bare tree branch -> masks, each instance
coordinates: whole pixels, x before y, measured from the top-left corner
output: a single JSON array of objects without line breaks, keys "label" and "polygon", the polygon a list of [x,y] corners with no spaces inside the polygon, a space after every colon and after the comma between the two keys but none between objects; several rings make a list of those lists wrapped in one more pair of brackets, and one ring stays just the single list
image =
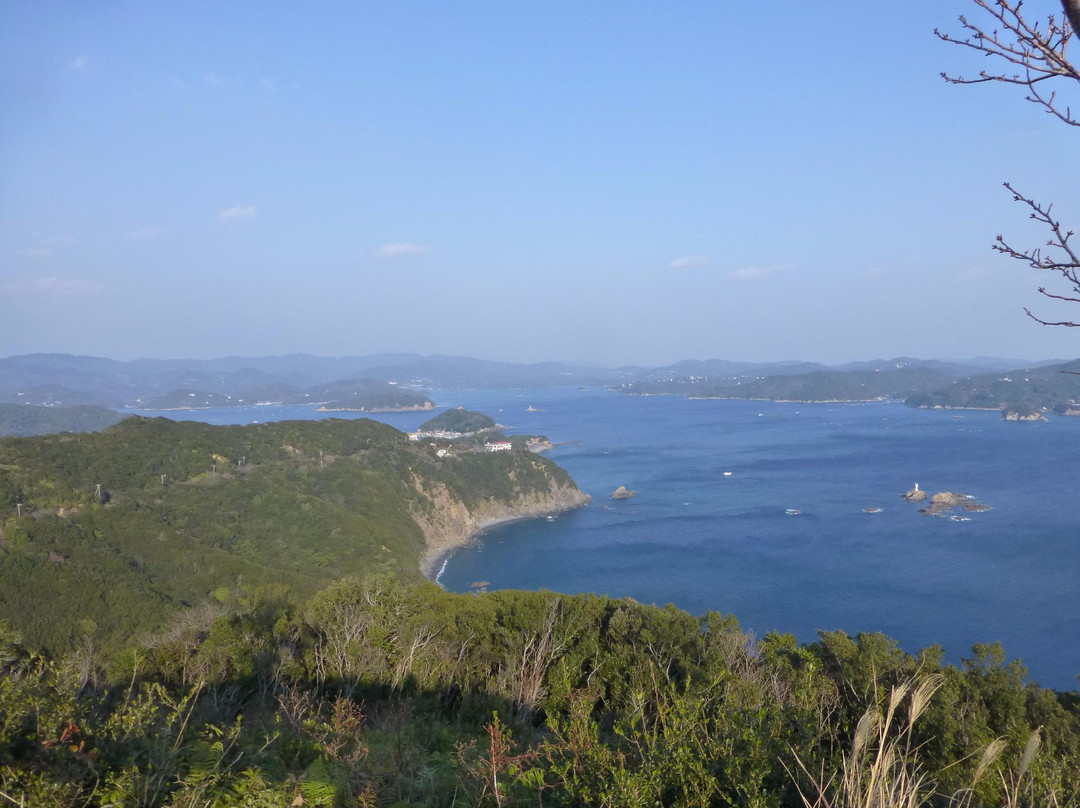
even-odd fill
[{"label": "bare tree branch", "polygon": [[1067,48],[1077,28],[1073,16],[1080,17],[1080,0],[1062,0],[1065,16],[1061,19],[1051,14],[1044,25],[1039,22],[1031,23],[1022,15],[1023,0],[971,0],[996,21],[996,28],[985,29],[962,16],[958,18],[965,33],[961,39],[935,29],[935,35],[944,41],[972,49],[1021,69],[1017,72],[993,72],[982,70],[977,78],[941,74],[948,82],[956,84],[973,84],[993,81],[1024,86],[1029,90],[1026,100],[1037,104],[1069,125],[1080,126],[1080,121],[1073,117],[1069,107],[1061,105],[1056,93],[1044,94],[1036,87],[1039,83],[1052,78],[1065,78],[1080,82],[1080,70],[1068,60]]},{"label": "bare tree branch", "polygon": [[[1023,0],[971,0],[995,21],[995,27],[987,29],[969,21],[962,15],[959,19],[966,36],[956,38],[935,29],[935,33],[941,40],[977,51],[988,57],[1019,68],[1018,72],[997,72],[981,71],[978,78],[968,78],[941,73],[946,81],[955,84],[997,82],[1025,86],[1029,92],[1026,98],[1068,125],[1080,127],[1080,120],[1074,118],[1069,106],[1059,101],[1057,91],[1044,92],[1041,85],[1048,80],[1070,80],[1080,84],[1080,68],[1068,59],[1068,46],[1075,33],[1080,30],[1080,0],[1060,0],[1064,16],[1048,15],[1044,25],[1041,21],[1030,22],[1023,14]],[[1056,273],[1071,287],[1071,293],[1061,294],[1039,287],[1037,291],[1048,299],[1080,304],[1080,255],[1070,242],[1075,231],[1062,229],[1060,222],[1053,218],[1051,205],[1044,206],[1019,192],[1009,183],[1004,183],[1014,200],[1027,207],[1032,218],[1048,229],[1050,236],[1045,245],[1034,249],[1017,249],[999,234],[992,248],[1005,256],[1024,262],[1034,270]],[[1040,318],[1025,307],[1026,314],[1038,323],[1045,325],[1075,327],[1080,324],[1071,320],[1053,321]]]},{"label": "bare tree branch", "polygon": [[[1070,242],[1074,234],[1071,230],[1063,231],[1060,222],[1052,217],[1052,204],[1044,207],[1032,199],[1021,194],[1009,182],[1003,185],[1013,194],[1013,199],[1030,209],[1030,217],[1047,227],[1052,236],[1043,247],[1032,249],[1016,249],[1001,235],[997,236],[993,249],[1006,256],[1023,262],[1035,270],[1057,273],[1072,287],[1073,295],[1066,295],[1049,292],[1045,287],[1039,287],[1038,292],[1048,298],[1073,303],[1080,303],[1080,255]],[[1027,315],[1042,325],[1056,325],[1075,326],[1080,324],[1069,321],[1061,322],[1051,322],[1038,317],[1025,308]]]}]

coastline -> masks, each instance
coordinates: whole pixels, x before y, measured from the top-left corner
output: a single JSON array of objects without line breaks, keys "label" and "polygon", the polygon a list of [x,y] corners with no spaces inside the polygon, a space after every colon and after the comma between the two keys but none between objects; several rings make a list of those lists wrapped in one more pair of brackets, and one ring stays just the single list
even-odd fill
[{"label": "coastline", "polygon": [[710,396],[687,396],[687,400],[720,400],[753,401],[793,404],[865,404],[888,403],[895,400],[887,397],[877,397],[862,399],[782,399],[758,397]]},{"label": "coastline", "polygon": [[583,507],[591,501],[591,496],[576,489],[563,489],[549,498],[495,509],[493,513],[476,518],[469,514],[463,519],[454,519],[455,524],[441,526],[441,530],[433,525],[420,524],[427,538],[427,549],[419,564],[422,575],[428,580],[440,585],[438,579],[448,561],[458,549],[474,544],[483,533],[492,528],[514,522],[556,515]]},{"label": "coastline", "polygon": [[336,407],[323,405],[319,407],[318,412],[360,412],[376,414],[383,413],[431,411],[434,407],[433,403],[429,402],[422,405],[409,405],[397,407],[378,407],[374,408],[356,407]]}]

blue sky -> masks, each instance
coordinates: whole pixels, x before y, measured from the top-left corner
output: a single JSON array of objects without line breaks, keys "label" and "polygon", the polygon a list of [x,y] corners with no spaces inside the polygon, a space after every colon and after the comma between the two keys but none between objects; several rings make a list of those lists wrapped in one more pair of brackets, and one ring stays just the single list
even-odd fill
[{"label": "blue sky", "polygon": [[[53,350],[128,358],[307,352],[339,355],[411,350],[526,361],[553,359],[656,364],[687,358],[844,360],[888,356],[959,357],[983,354],[1037,358],[1080,356],[1076,330],[1042,328],[1023,316],[1025,304],[1051,317],[1080,315],[1042,305],[1035,290],[1045,279],[989,250],[998,232],[1034,246],[1045,240],[1000,186],[1006,179],[1055,205],[1063,220],[1080,223],[1079,135],[1003,86],[952,87],[939,79],[940,71],[975,73],[983,65],[974,54],[935,40],[934,27],[959,32],[958,14],[976,15],[968,0],[918,0],[908,3],[543,2],[425,3],[6,3],[0,16],[0,355]],[[1045,0],[1026,4],[1032,14],[1057,8]]]}]

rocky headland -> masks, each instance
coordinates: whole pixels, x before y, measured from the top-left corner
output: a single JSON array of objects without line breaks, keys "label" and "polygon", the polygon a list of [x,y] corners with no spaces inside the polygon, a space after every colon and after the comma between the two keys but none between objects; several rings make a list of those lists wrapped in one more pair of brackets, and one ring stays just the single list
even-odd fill
[{"label": "rocky headland", "polygon": [[424,534],[427,550],[420,564],[421,571],[428,580],[434,580],[444,560],[455,550],[472,542],[480,532],[496,525],[519,520],[553,515],[584,506],[591,501],[591,497],[581,491],[572,483],[561,483],[552,479],[549,488],[541,493],[522,493],[507,503],[489,499],[468,507],[442,484],[421,489],[433,506],[429,511],[414,514],[414,518]]}]

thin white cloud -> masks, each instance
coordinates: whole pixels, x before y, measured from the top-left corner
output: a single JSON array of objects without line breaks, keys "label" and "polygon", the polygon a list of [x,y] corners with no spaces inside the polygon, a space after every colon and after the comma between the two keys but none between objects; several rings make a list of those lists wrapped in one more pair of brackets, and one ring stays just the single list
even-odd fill
[{"label": "thin white cloud", "polygon": [[751,266],[739,268],[726,273],[725,277],[735,280],[755,280],[776,275],[794,270],[794,266],[785,264],[784,265],[758,266]]},{"label": "thin white cloud", "polygon": [[125,234],[124,238],[128,240],[148,240],[157,238],[163,235],[165,232],[164,228],[155,225],[137,229],[129,232]]},{"label": "thin white cloud", "polygon": [[22,278],[13,280],[0,287],[0,291],[9,295],[36,296],[56,297],[60,296],[69,297],[79,297],[97,294],[101,288],[98,284],[89,281],[78,279],[64,279],[51,276],[39,278]]},{"label": "thin white cloud", "polygon": [[80,70],[85,69],[89,62],[88,58],[84,56],[78,56],[70,63],[70,67],[74,69]]},{"label": "thin white cloud", "polygon": [[698,254],[700,255],[690,255],[678,258],[668,263],[666,268],[675,270],[686,269],[707,266],[712,264],[713,260],[711,256]]},{"label": "thin white cloud", "polygon": [[53,257],[54,253],[53,249],[49,247],[40,246],[36,247],[26,248],[18,251],[19,255],[26,257],[38,259],[49,258]]},{"label": "thin white cloud", "polygon": [[203,75],[203,81],[206,85],[217,88],[236,88],[241,86],[242,83],[239,77],[226,76],[211,72]]},{"label": "thin white cloud", "polygon": [[257,212],[255,207],[250,205],[240,205],[221,210],[218,215],[218,221],[229,221],[250,220],[256,218]]},{"label": "thin white cloud", "polygon": [[380,246],[376,251],[376,255],[385,258],[393,258],[411,255],[421,254],[431,252],[430,248],[411,243],[389,243]]}]

